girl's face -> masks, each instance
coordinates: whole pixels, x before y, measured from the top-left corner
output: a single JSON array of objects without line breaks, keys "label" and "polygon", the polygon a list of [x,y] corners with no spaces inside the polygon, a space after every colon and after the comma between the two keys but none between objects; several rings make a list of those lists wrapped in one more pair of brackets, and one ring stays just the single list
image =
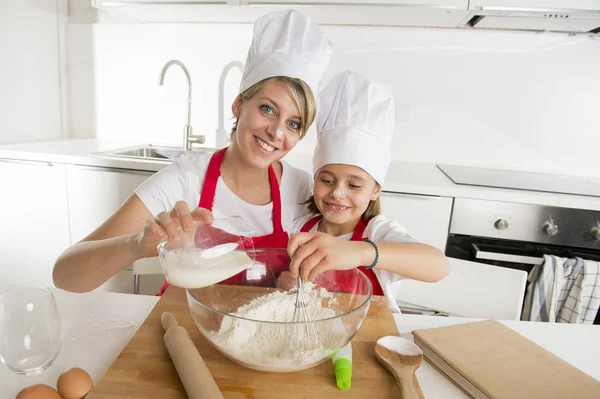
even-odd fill
[{"label": "girl's face", "polygon": [[276,80],[270,80],[250,99],[242,101],[241,96],[237,97],[232,106],[232,112],[238,120],[236,132],[232,139],[234,145],[238,146],[243,157],[249,165],[258,168],[266,168],[289,152],[299,141],[302,130],[300,112],[292,95],[284,85]]},{"label": "girl's face", "polygon": [[357,166],[341,164],[330,164],[321,168],[316,175],[314,185],[314,197],[315,203],[320,212],[328,223],[339,225],[352,224],[357,223],[371,201],[377,199],[382,189],[369,174]]}]

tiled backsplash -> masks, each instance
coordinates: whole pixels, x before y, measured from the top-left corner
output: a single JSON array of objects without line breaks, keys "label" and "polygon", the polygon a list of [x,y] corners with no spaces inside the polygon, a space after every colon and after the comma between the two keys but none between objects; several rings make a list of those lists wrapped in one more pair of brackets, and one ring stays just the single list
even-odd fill
[{"label": "tiled backsplash", "polygon": [[[479,31],[443,29],[350,27],[324,26],[335,46],[333,59],[323,81],[327,82],[333,74],[344,69],[352,69],[393,85],[397,109],[396,134],[393,145],[394,159],[514,168],[561,170],[568,173],[600,175],[596,163],[600,134],[600,40],[587,37],[523,32]],[[163,88],[157,84],[161,68],[169,59],[178,59],[185,63],[191,73],[193,90],[192,121],[194,133],[206,134],[208,147],[223,143],[215,138],[219,123],[219,80],[226,65],[233,61],[244,62],[252,31],[250,24],[70,24],[67,31],[69,78],[69,126],[73,137],[129,138],[180,145],[185,119],[186,88],[183,72],[175,67],[168,71]],[[224,126],[227,131],[231,125],[231,103],[236,95],[241,73],[233,67],[226,77],[224,87]],[[311,154],[315,140],[314,125],[308,136],[294,151]]]}]

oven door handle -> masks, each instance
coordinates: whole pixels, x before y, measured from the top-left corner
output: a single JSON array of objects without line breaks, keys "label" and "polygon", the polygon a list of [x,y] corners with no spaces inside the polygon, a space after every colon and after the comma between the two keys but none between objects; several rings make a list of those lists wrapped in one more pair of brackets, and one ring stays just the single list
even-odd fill
[{"label": "oven door handle", "polygon": [[472,243],[471,244],[475,251],[475,258],[479,259],[488,260],[492,260],[505,262],[518,263],[525,264],[538,265],[542,264],[544,260],[543,258],[518,255],[507,254],[491,252],[483,251],[480,250],[477,245]]}]

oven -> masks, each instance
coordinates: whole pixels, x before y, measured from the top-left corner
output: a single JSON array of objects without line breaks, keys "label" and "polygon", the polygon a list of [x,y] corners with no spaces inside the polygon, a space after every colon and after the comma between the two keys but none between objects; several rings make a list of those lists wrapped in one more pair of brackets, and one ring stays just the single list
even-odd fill
[{"label": "oven", "polygon": [[[568,258],[578,257],[590,260],[600,261],[600,211],[587,210],[497,201],[457,198],[454,202],[445,253],[449,257],[504,267],[522,270],[529,273],[536,264],[541,264],[545,254]],[[599,311],[593,324],[599,324]]]}]

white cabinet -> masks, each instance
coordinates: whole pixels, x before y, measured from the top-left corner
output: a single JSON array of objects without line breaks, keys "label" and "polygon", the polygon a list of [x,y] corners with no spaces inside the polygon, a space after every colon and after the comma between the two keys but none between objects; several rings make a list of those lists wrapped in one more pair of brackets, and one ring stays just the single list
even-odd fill
[{"label": "white cabinet", "polygon": [[436,247],[445,252],[446,243],[452,208],[453,198],[436,196],[384,192],[380,195],[381,201],[382,213],[387,216],[397,221],[406,228],[408,232],[418,240],[422,242]]},{"label": "white cabinet", "polygon": [[224,1],[166,0],[157,2],[152,0],[95,0],[91,5],[108,13],[118,14],[140,22],[230,22],[251,23],[261,16],[274,11],[292,8],[312,17],[318,24],[347,25],[408,26],[423,26],[446,27],[457,26],[467,13],[468,0],[298,0],[291,3],[280,0],[230,0]]},{"label": "white cabinet", "polygon": [[[115,212],[143,181],[147,179],[153,172],[111,168],[73,165],[67,165],[66,169],[70,227],[72,243],[78,242],[98,227]],[[110,279],[97,290],[133,293],[133,278],[131,268],[129,267]]]},{"label": "white cabinet", "polygon": [[67,165],[67,180],[71,236],[72,243],[78,242],[98,227],[116,211],[141,183],[155,172],[112,168],[72,165]]},{"label": "white cabinet", "polygon": [[69,245],[69,218],[67,204],[65,165],[45,162],[13,160],[0,158],[0,207],[2,214],[0,225],[0,282],[9,284],[53,286],[52,277],[52,269],[57,258]]}]

